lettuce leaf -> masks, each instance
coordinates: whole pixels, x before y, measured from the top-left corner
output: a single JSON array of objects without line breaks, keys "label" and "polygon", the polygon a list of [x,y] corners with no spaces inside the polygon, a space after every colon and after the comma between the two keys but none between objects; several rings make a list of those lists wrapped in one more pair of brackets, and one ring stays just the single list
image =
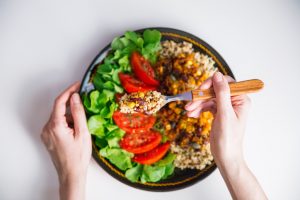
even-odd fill
[{"label": "lettuce leaf", "polygon": [[108,145],[107,141],[103,138],[95,137],[95,140],[94,141],[96,146],[102,149],[103,148],[107,146]]},{"label": "lettuce leaf", "polygon": [[83,100],[84,107],[90,112],[95,113],[95,114],[100,112],[98,99],[100,94],[99,91],[94,91],[90,93],[89,97],[88,99],[88,95],[84,95]]},{"label": "lettuce leaf", "polygon": [[119,128],[117,125],[113,124],[107,124],[105,128],[109,131],[107,132],[110,132]]},{"label": "lettuce leaf", "polygon": [[[101,93],[97,90],[92,91],[89,95],[85,94],[83,96],[83,102],[85,109],[91,113],[97,114],[101,113],[102,109],[108,105],[106,104],[114,104],[114,108],[115,107],[114,98],[114,92],[104,89],[103,89]],[[110,109],[108,112],[110,113]],[[111,115],[110,116],[111,118]]]},{"label": "lettuce leaf", "polygon": [[163,159],[152,165],[142,165],[138,164],[134,167],[126,171],[125,175],[130,181],[135,182],[139,180],[139,177],[142,183],[149,182],[157,182],[164,179],[168,178],[174,171],[174,167],[175,169],[173,162],[176,157],[176,155],[171,153],[167,153],[169,154]]},{"label": "lettuce leaf", "polygon": [[172,164],[176,157],[176,155],[170,152],[170,153],[167,154],[167,156],[165,156],[165,158],[157,162],[156,165],[162,167],[166,166],[170,164]]},{"label": "lettuce leaf", "polygon": [[153,166],[149,165],[144,165],[143,172],[141,176],[141,181],[142,183],[149,182],[156,182],[160,180],[161,180],[165,173],[165,167],[161,167],[154,165]]},{"label": "lettuce leaf", "polygon": [[162,180],[167,178],[171,175],[173,174],[175,168],[174,164],[171,163],[165,166],[165,170],[164,174],[162,178]]},{"label": "lettuce leaf", "polygon": [[96,136],[100,138],[104,138],[105,136],[105,131],[104,127],[107,122],[106,121],[102,116],[98,115],[93,115],[88,119],[88,123],[87,123],[89,131],[91,134]]},{"label": "lettuce leaf", "polygon": [[133,156],[133,154],[119,148],[109,148],[108,146],[100,150],[100,155],[108,159],[109,161],[120,169],[123,170],[125,170],[129,168],[132,168],[132,164],[131,159]]},{"label": "lettuce leaf", "polygon": [[139,179],[143,171],[143,165],[137,164],[136,166],[127,170],[125,174],[125,177],[131,181],[132,182],[137,182]]},{"label": "lettuce leaf", "polygon": [[144,31],[143,34],[144,41],[146,45],[149,44],[155,44],[160,43],[161,37],[161,33],[157,30],[152,30],[148,29]]},{"label": "lettuce leaf", "polygon": [[[113,101],[114,99],[114,92],[107,90],[104,89],[102,92],[105,96],[105,99],[106,97],[109,101]],[[105,103],[107,103],[106,101]]]},{"label": "lettuce leaf", "polygon": [[123,129],[117,128],[119,129],[116,129],[108,133],[108,136],[107,134],[106,139],[108,143],[109,147],[119,147],[119,142],[121,138],[125,135],[125,131],[121,130]]}]

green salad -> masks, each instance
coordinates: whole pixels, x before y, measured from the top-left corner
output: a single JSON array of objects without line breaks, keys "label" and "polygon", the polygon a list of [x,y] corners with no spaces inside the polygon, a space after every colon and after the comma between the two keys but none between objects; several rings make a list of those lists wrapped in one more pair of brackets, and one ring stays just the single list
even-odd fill
[{"label": "green salad", "polygon": [[[111,163],[124,173],[127,179],[133,182],[157,182],[167,178],[174,172],[174,166],[173,162],[176,156],[168,151],[170,145],[163,134],[155,129],[155,116],[146,116],[140,113],[134,114],[128,114],[120,113],[118,109],[118,98],[126,93],[153,90],[157,89],[158,83],[155,79],[155,74],[150,66],[156,63],[159,51],[161,48],[161,33],[156,30],[146,30],[141,34],[131,31],[127,31],[123,37],[114,38],[111,44],[111,49],[103,61],[96,66],[96,71],[93,75],[92,80],[95,89],[82,95],[82,99],[88,118],[88,128],[93,137],[93,141],[99,152],[100,156],[104,157]],[[143,141],[137,144],[135,143]]]}]

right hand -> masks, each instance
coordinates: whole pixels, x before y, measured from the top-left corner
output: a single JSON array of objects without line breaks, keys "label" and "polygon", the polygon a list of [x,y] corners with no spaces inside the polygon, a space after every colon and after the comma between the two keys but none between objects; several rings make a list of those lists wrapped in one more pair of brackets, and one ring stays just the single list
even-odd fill
[{"label": "right hand", "polygon": [[185,108],[188,112],[187,115],[190,117],[199,117],[200,112],[209,110],[214,113],[214,120],[210,134],[210,144],[212,153],[217,164],[225,165],[230,163],[243,162],[243,155],[242,146],[245,126],[250,105],[250,100],[248,96],[244,95],[230,97],[230,90],[228,82],[233,82],[234,80],[228,76],[223,76],[220,72],[216,72],[213,77],[205,81],[199,88],[203,90],[207,89],[213,86],[216,95],[215,99],[207,101],[194,101],[187,104]]}]

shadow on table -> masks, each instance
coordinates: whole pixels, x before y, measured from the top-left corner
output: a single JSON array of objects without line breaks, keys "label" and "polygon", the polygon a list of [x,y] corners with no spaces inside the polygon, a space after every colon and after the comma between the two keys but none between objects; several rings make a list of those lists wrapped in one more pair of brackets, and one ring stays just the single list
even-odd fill
[{"label": "shadow on table", "polygon": [[[78,57],[73,58],[72,55],[68,63],[67,67],[59,69],[54,66],[38,66],[35,68],[43,68],[47,69],[40,74],[33,72],[34,76],[30,77],[23,86],[23,90],[20,92],[18,102],[17,113],[20,118],[21,123],[25,128],[27,132],[32,139],[33,145],[36,149],[39,159],[39,166],[41,177],[34,181],[34,187],[28,194],[34,195],[37,194],[36,199],[58,199],[58,184],[56,172],[48,154],[40,139],[40,134],[43,127],[50,115],[55,97],[68,86],[77,80],[81,80],[87,68],[93,59],[98,53],[118,32],[112,30],[113,34],[107,32],[99,31],[91,41],[92,46],[89,52],[85,52],[82,57],[78,58]],[[38,187],[43,191],[36,191]],[[41,196],[37,197],[39,193]],[[100,38],[100,34],[103,36]]]}]

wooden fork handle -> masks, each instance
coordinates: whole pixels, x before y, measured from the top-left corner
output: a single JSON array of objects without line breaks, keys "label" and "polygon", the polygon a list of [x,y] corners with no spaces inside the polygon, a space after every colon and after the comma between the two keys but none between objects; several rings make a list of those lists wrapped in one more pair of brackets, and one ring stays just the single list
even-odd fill
[{"label": "wooden fork handle", "polygon": [[[237,82],[235,82],[229,83],[230,91],[231,96],[235,96],[245,94],[257,92],[263,88],[264,87],[264,83],[261,80],[257,79],[250,79],[252,80],[248,80]],[[210,99],[215,97],[215,94],[212,86],[210,89],[204,90],[196,89],[192,91],[192,96],[193,100],[205,100]]]}]

